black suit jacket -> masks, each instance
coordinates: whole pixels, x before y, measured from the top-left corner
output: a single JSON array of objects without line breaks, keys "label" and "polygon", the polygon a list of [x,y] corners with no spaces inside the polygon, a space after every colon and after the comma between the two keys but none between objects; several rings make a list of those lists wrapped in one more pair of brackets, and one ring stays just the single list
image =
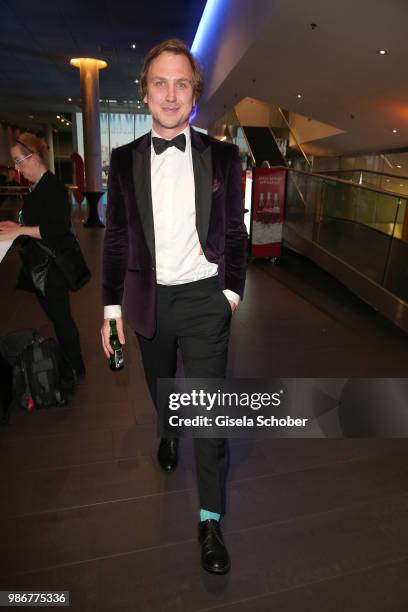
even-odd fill
[{"label": "black suit jacket", "polygon": [[[156,273],[155,267],[155,243],[151,188],[151,132],[138,139],[112,152],[108,183],[108,200],[103,259],[103,301],[105,305],[120,304],[124,301],[124,316],[131,327],[145,337],[153,337],[155,330]],[[243,296],[247,253],[247,234],[244,222],[244,210],[242,198],[241,169],[237,146],[216,140],[191,128],[192,154],[195,188],[196,226],[200,242],[207,260],[218,265],[218,272],[221,289],[227,288]]]}]

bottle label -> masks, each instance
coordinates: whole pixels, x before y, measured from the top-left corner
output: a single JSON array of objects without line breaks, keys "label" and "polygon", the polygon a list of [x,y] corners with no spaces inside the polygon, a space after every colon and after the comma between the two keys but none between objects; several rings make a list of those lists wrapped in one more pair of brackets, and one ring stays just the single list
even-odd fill
[{"label": "bottle label", "polygon": [[115,350],[114,355],[115,367],[119,369],[119,368],[123,366],[124,362],[123,355],[123,349],[121,348]]}]

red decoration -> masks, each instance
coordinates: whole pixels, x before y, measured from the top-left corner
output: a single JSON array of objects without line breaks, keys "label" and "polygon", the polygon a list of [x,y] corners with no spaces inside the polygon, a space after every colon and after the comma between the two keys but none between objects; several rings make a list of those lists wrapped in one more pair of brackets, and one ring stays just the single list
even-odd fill
[{"label": "red decoration", "polygon": [[71,159],[74,165],[74,181],[77,187],[77,188],[74,192],[74,196],[77,203],[81,204],[84,199],[85,183],[84,162],[81,156],[76,151],[71,155]]}]

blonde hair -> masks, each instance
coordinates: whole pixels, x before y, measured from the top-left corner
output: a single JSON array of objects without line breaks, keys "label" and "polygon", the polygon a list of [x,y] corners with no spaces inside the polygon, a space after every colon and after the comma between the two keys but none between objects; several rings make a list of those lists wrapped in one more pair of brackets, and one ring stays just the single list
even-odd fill
[{"label": "blonde hair", "polygon": [[153,60],[163,53],[167,52],[178,55],[185,55],[189,61],[193,72],[193,92],[196,104],[204,92],[204,83],[202,71],[196,59],[182,40],[174,38],[170,38],[158,44],[151,49],[145,57],[140,77],[140,93],[142,101],[147,93],[147,78],[149,67]]},{"label": "blonde hair", "polygon": [[40,160],[44,165],[48,166],[48,161],[49,147],[45,139],[34,134],[29,132],[23,132],[17,139],[16,137],[15,145],[20,147],[23,153],[29,152],[38,156]]}]

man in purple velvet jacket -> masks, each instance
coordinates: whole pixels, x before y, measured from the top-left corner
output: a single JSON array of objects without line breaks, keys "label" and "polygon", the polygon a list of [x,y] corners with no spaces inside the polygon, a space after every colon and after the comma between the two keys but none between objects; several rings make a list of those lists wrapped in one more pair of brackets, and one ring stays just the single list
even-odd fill
[{"label": "man in purple velvet jacket", "polygon": [[[153,130],[135,141],[112,151],[108,188],[108,201],[103,261],[103,278],[104,322],[101,330],[103,347],[107,357],[112,350],[109,343],[109,319],[116,318],[120,342],[124,342],[121,304],[123,300],[125,320],[137,334],[146,378],[152,398],[158,410],[156,385],[159,378],[172,378],[176,375],[177,349],[181,349],[185,378],[221,378],[225,376],[231,317],[243,295],[246,268],[247,240],[241,191],[241,169],[237,147],[214,139],[189,127],[189,116],[202,93],[203,80],[197,63],[183,42],[172,39],[155,46],[146,56],[140,80],[143,99],[152,114]],[[224,439],[195,438],[194,444],[200,505],[199,537],[202,565],[208,571],[220,574],[229,571],[230,561],[223,539],[219,521],[223,512],[224,482],[227,457],[227,445]],[[178,438],[164,437],[160,442],[157,461],[166,472],[176,468],[178,457]]]}]

